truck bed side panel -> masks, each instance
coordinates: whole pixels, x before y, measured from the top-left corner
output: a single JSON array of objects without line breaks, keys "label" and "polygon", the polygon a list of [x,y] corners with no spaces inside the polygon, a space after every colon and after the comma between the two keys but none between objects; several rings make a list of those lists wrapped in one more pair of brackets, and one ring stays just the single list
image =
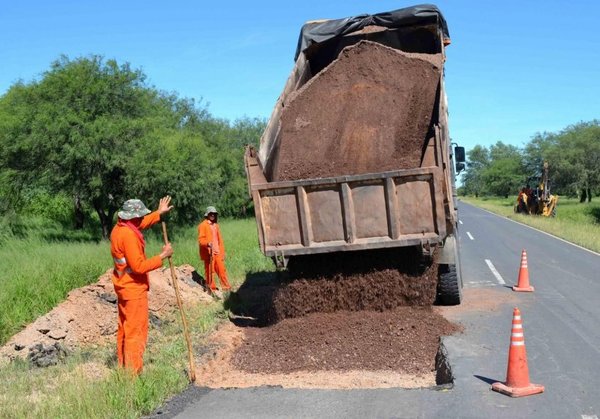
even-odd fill
[{"label": "truck bed side panel", "polygon": [[[444,214],[442,169],[434,167],[340,177],[281,182],[266,182],[262,176],[254,179],[249,169],[250,183],[259,222],[259,239],[263,252],[270,257],[281,253],[292,255],[401,246],[440,242],[446,235],[446,222]],[[254,156],[246,155],[247,167],[253,167]]]}]

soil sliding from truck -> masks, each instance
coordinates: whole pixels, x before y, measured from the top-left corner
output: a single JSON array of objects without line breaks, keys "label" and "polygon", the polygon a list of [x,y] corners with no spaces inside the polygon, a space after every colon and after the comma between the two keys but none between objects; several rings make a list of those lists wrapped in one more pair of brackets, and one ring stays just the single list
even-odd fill
[{"label": "soil sliding from truck", "polygon": [[451,323],[433,309],[436,291],[438,265],[421,257],[414,248],[311,255],[292,259],[286,271],[273,274],[258,274],[250,277],[230,298],[228,304],[233,314],[232,322],[243,330],[243,342],[232,352],[230,362],[236,369],[252,374],[280,374],[364,371],[425,377],[429,375],[428,385],[435,385],[436,359],[440,343],[440,336],[453,334],[461,330],[460,326]]}]

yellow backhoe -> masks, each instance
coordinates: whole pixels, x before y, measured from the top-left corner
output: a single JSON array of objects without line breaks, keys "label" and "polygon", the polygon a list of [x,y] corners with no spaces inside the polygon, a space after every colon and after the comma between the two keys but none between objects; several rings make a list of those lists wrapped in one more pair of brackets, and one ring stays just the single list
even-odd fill
[{"label": "yellow backhoe", "polygon": [[531,215],[541,215],[547,217],[554,217],[556,214],[556,205],[557,207],[558,196],[550,193],[548,181],[548,163],[544,162],[542,174],[541,178],[538,178],[538,185],[535,189],[531,189],[528,184],[526,187],[522,188],[518,195],[514,209],[515,213],[519,213]]}]

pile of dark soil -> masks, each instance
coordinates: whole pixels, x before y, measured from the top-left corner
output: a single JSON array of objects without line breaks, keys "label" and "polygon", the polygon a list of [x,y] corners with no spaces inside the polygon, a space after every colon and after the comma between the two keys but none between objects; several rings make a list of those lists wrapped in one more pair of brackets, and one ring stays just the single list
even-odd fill
[{"label": "pile of dark soil", "polygon": [[280,276],[276,278],[249,278],[236,293],[233,300],[239,303],[233,309],[235,314],[256,319],[255,325],[267,325],[276,323],[284,319],[304,316],[310,313],[329,313],[339,311],[358,311],[362,310],[379,311],[390,310],[400,306],[431,306],[435,300],[437,280],[437,263],[420,263],[420,256],[412,249],[384,249],[386,250],[335,253],[293,258],[290,262],[288,276]]},{"label": "pile of dark soil", "polygon": [[[381,260],[376,259],[361,269],[352,270],[352,265],[360,258],[349,253],[334,262],[334,266],[342,259],[348,259],[348,265],[332,274],[327,272],[333,265],[328,266],[323,274],[301,276],[286,284],[276,292],[269,318],[270,323],[275,323],[283,319],[303,316],[309,313],[320,312],[324,313],[340,311],[359,311],[363,310],[378,311],[390,310],[400,306],[431,306],[435,300],[437,280],[437,264],[422,266],[410,266],[408,270],[400,266],[387,265]],[[312,257],[306,266],[310,268],[317,266]],[[384,256],[388,253],[383,251]],[[371,252],[377,254],[382,252]]]},{"label": "pile of dark soil", "polygon": [[407,53],[369,41],[362,41],[343,50],[338,58],[295,93],[282,112],[279,151],[270,181],[291,180],[357,174],[404,169],[419,167],[423,148],[431,131],[432,119],[442,67],[441,56],[424,54]]},{"label": "pile of dark soil", "polygon": [[245,328],[243,339],[231,357],[231,362],[234,367],[247,373],[260,374],[287,374],[300,372],[336,371],[346,373],[350,371],[387,371],[394,374],[412,374],[418,376],[434,376],[440,336],[453,334],[461,328],[449,322],[431,307],[435,299],[438,265],[431,259],[422,258],[416,248],[334,253],[292,258],[286,276],[269,277],[265,275],[248,279],[234,296],[241,316],[257,318],[253,323],[236,323],[241,326],[263,326]]},{"label": "pile of dark soil", "polygon": [[398,373],[425,374],[435,372],[435,360],[439,344],[439,336],[456,333],[461,328],[451,323],[428,307],[400,307],[393,310],[381,312],[365,311],[358,312],[316,313],[299,318],[285,320],[267,328],[246,328],[244,341],[237,349],[232,358],[233,365],[244,371],[255,373],[291,373],[297,371],[313,371],[326,370],[330,371],[367,370],[375,371],[388,370]]}]

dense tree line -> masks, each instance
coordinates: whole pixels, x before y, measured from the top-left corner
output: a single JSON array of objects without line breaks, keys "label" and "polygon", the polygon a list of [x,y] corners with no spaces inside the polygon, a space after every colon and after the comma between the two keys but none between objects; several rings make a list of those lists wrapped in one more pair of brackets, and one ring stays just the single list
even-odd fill
[{"label": "dense tree line", "polygon": [[499,142],[489,147],[478,145],[468,151],[467,169],[462,178],[463,184],[459,191],[464,194],[509,196],[517,194],[520,188],[529,184],[534,188],[541,177],[544,161],[549,163],[549,180],[552,193],[568,196],[579,196],[582,202],[592,200],[592,196],[600,194],[600,121],[595,120],[570,126],[557,133],[549,133],[537,134],[521,148]]},{"label": "dense tree line", "polygon": [[4,215],[35,210],[42,215],[70,217],[75,228],[82,228],[90,217],[100,221],[103,236],[107,237],[114,221],[114,215],[124,200],[135,197],[143,199],[152,208],[162,195],[171,194],[176,204],[170,220],[180,224],[195,222],[205,205],[217,205],[222,214],[228,216],[244,216],[250,208],[243,164],[243,153],[245,144],[257,144],[267,121],[256,118],[246,118],[232,122],[213,117],[204,105],[148,85],[143,72],[100,56],[72,59],[61,57],[35,82],[14,84],[0,99],[0,212]]}]

